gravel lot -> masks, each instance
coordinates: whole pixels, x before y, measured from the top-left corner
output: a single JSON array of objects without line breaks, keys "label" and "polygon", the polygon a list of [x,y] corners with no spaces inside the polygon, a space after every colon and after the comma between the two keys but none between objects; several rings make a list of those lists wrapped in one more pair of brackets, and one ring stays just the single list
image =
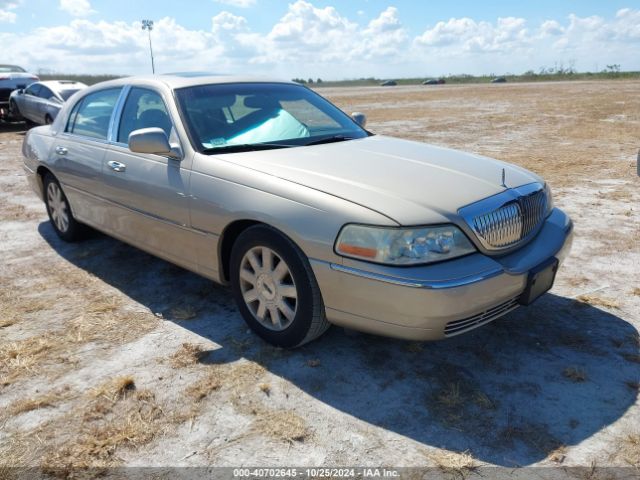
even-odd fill
[{"label": "gravel lot", "polygon": [[640,179],[636,175],[636,157],[640,143],[640,81],[597,82],[377,88],[324,88],[321,92],[347,111],[364,111],[371,131],[463,149],[517,163],[545,176],[554,190],[556,204],[574,218],[576,236],[572,254],[560,272],[553,290],[531,307],[518,310],[472,333],[437,343],[401,342],[333,328],[320,340],[292,352],[271,348],[247,331],[228,290],[96,232],[84,243],[64,244],[55,235],[46,218],[44,206],[28,189],[21,165],[22,126],[0,125],[0,475],[13,472],[3,467],[29,466],[64,475],[78,466],[343,466],[433,466],[451,475],[474,475],[478,466],[634,467],[640,470],[640,337]]}]

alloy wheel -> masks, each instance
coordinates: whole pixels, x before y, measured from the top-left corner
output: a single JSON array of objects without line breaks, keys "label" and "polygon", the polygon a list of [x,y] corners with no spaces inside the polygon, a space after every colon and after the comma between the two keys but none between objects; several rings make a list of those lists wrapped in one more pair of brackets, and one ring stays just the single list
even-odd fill
[{"label": "alloy wheel", "polygon": [[281,331],[287,328],[293,321],[297,312],[298,292],[289,267],[283,259],[274,251],[268,247],[258,246],[247,251],[241,260],[239,273],[242,296],[249,310],[257,321],[266,328],[276,331]]},{"label": "alloy wheel", "polygon": [[66,201],[60,188],[55,182],[50,182],[47,188],[47,204],[51,213],[51,217],[59,231],[65,233],[69,227],[69,214]]}]

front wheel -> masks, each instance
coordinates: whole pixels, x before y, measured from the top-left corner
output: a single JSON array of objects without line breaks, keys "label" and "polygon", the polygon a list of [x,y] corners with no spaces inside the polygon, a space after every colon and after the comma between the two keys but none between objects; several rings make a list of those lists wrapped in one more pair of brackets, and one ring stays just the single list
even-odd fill
[{"label": "front wheel", "polygon": [[325,332],[329,326],[325,316],[324,306],[317,282],[305,255],[293,242],[271,227],[261,225],[248,228],[240,235],[233,246],[230,265],[231,283],[237,305],[246,322],[253,331],[266,341],[276,346],[287,348],[297,347],[315,339]]},{"label": "front wheel", "polygon": [[57,235],[62,239],[68,242],[72,242],[80,239],[82,235],[82,224],[76,221],[72,214],[70,206],[66,197],[57,179],[52,174],[46,174],[43,179],[43,183],[45,195],[45,203],[50,221]]}]

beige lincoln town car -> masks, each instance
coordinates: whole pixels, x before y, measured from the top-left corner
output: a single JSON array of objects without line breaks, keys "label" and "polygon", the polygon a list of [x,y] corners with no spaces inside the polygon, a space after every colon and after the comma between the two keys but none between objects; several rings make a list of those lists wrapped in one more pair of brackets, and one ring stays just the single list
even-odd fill
[{"label": "beige lincoln town car", "polygon": [[366,131],[364,114],[347,115],[309,88],[294,83],[257,78],[180,74],[121,79],[98,84],[72,96],[52,125],[30,129],[23,143],[24,165],[33,189],[44,201],[54,230],[65,241],[77,241],[86,225],[220,283],[230,285],[241,314],[252,329],[267,342],[284,347],[296,347],[314,339],[334,324],[377,334],[415,340],[441,339],[463,333],[493,320],[522,305],[528,305],[552,287],[558,266],[567,254],[572,240],[572,220],[554,205],[549,187],[539,176],[513,165],[467,153],[379,135]]}]

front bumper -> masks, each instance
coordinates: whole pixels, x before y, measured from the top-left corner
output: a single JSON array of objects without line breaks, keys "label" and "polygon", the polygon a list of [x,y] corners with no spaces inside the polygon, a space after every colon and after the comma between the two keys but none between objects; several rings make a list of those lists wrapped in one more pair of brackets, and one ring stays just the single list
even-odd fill
[{"label": "front bumper", "polygon": [[517,299],[525,289],[529,270],[553,257],[562,262],[569,252],[573,236],[572,222],[564,212],[555,208],[535,238],[517,251],[501,257],[491,257],[477,253],[454,260],[426,266],[403,268],[374,265],[347,259],[340,265],[311,259],[311,263],[323,296],[328,320],[337,325],[386,336],[415,340],[435,340],[465,332],[504,315],[518,306]]}]

